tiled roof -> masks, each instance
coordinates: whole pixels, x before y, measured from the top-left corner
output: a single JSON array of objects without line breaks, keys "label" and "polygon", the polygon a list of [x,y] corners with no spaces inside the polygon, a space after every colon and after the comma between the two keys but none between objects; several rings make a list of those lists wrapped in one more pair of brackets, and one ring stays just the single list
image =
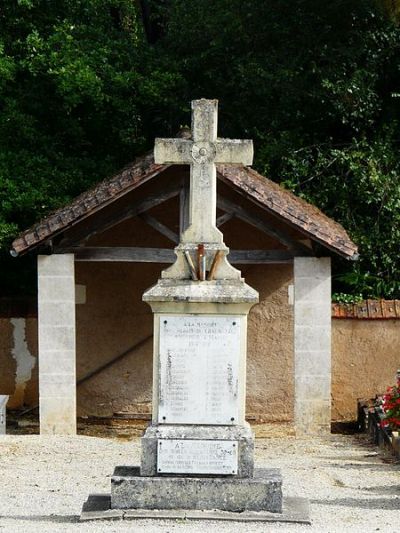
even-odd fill
[{"label": "tiled roof", "polygon": [[279,218],[288,223],[309,237],[345,257],[355,259],[357,258],[357,246],[352,242],[347,233],[341,225],[328,217],[317,208],[265,177],[248,167],[228,166],[218,166],[219,172],[225,181],[232,184],[247,197]]},{"label": "tiled roof", "polygon": [[78,223],[85,218],[129,192],[166,169],[170,165],[155,165],[152,153],[138,159],[134,162],[112,177],[104,180],[89,190],[76,197],[71,203],[50,214],[44,219],[22,233],[13,241],[11,250],[18,254],[27,252],[59,233]]},{"label": "tiled roof", "polygon": [[[343,227],[325,215],[318,209],[248,167],[228,165],[218,165],[218,173],[220,178],[249,199],[309,237],[344,257],[353,258],[357,257],[357,247],[350,239]],[[13,241],[11,252],[15,255],[27,252],[83,220],[165,170],[170,165],[156,165],[152,153],[137,160],[112,177],[103,181],[79,196],[68,205],[52,213],[43,220],[27,230]]]}]

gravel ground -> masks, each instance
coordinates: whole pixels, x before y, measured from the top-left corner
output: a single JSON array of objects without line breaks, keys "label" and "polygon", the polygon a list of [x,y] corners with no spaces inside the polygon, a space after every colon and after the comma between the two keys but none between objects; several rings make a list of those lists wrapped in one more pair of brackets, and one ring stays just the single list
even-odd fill
[{"label": "gravel ground", "polygon": [[312,532],[400,532],[400,467],[398,463],[369,444],[363,435],[351,436],[333,435],[323,440],[312,441],[300,440],[293,437],[261,439],[256,440],[256,461],[258,466],[282,468],[285,496],[304,496],[310,499],[312,526],[298,525],[200,521],[153,521],[149,520],[93,522],[79,523],[78,518],[83,503],[90,492],[109,492],[110,476],[116,464],[139,464],[139,439],[127,440],[81,436],[73,438],[8,435],[0,438],[0,532],[104,532],[188,532],[259,532],[263,531]]}]

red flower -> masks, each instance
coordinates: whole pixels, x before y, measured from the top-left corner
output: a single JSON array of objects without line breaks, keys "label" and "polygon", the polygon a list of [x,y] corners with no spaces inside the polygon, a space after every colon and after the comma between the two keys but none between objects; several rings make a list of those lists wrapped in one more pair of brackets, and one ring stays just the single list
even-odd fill
[{"label": "red flower", "polygon": [[400,387],[399,385],[390,387],[387,388],[387,393],[382,396],[381,402],[381,406],[385,417],[381,424],[381,427],[389,427],[397,430],[400,425]]}]

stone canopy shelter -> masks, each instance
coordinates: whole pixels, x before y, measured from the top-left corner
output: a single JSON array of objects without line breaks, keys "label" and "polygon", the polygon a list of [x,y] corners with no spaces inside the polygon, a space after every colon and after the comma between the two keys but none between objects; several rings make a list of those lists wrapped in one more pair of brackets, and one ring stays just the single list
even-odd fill
[{"label": "stone canopy shelter", "polygon": [[[12,244],[12,256],[35,252],[38,257],[39,391],[41,433],[70,434],[76,433],[76,415],[110,416],[115,413],[146,414],[151,413],[152,375],[152,311],[142,300],[142,293],[156,282],[162,269],[174,262],[174,247],[178,242],[180,233],[188,224],[189,166],[155,165],[152,153],[139,159],[111,178],[102,182],[18,237]],[[249,419],[293,422],[298,433],[314,433],[330,429],[331,383],[331,281],[330,256],[334,253],[351,260],[357,259],[357,249],[343,228],[320,211],[249,168],[236,165],[217,165],[217,223],[230,250],[229,261],[239,268],[247,283],[260,293],[260,302],[252,308],[249,318],[247,374],[247,415]]]}]

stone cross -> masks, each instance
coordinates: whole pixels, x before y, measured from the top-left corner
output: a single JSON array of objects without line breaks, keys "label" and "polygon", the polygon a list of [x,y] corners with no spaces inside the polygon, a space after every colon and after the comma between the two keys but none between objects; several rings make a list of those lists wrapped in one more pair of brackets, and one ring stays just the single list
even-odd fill
[{"label": "stone cross", "polygon": [[159,138],[155,140],[154,158],[157,164],[190,164],[190,193],[189,226],[181,237],[181,243],[223,243],[222,233],[216,228],[216,163],[252,165],[253,156],[253,145],[251,140],[236,140],[217,138],[217,127],[218,101],[202,99],[192,101],[192,140],[175,138],[171,139],[163,139]]}]

